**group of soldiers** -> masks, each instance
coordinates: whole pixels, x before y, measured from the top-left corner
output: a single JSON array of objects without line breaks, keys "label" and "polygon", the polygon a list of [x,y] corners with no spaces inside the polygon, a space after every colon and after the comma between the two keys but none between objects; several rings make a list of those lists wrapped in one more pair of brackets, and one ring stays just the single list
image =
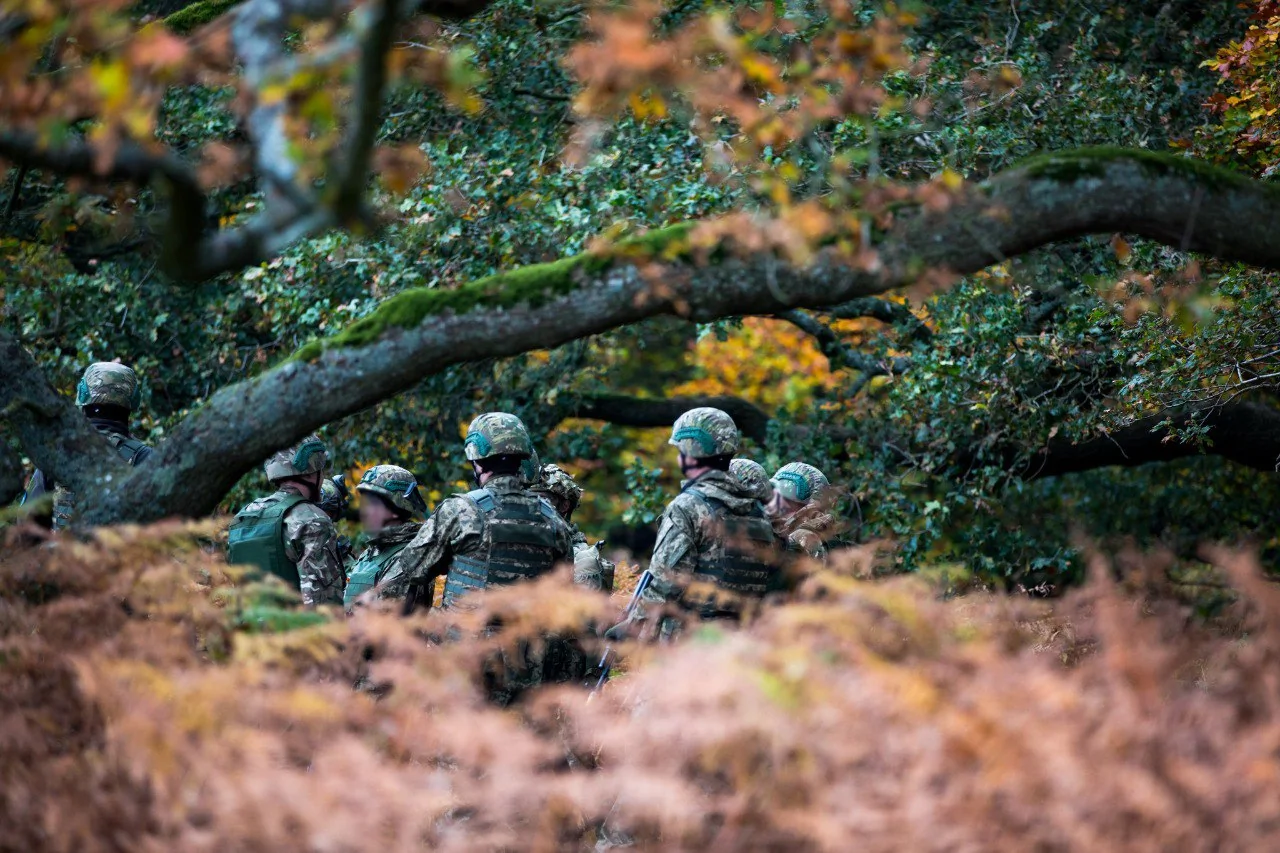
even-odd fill
[{"label": "group of soldiers", "polygon": [[[367,538],[358,555],[338,534],[334,523],[344,512],[348,495],[340,479],[325,477],[331,463],[326,446],[316,435],[270,457],[263,468],[275,491],[251,502],[238,512],[228,531],[228,559],[277,575],[299,591],[306,605],[338,604],[350,609],[375,599],[401,599],[407,612],[432,606],[437,578],[445,578],[440,604],[449,608],[477,589],[534,579],[565,563],[574,565],[574,582],[590,589],[611,591],[614,567],[571,521],[584,492],[563,468],[541,464],[525,425],[515,415],[491,411],[472,420],[461,449],[471,465],[477,489],[447,497],[430,513],[413,473],[399,465],[379,464],[366,471],[358,485],[360,523]],[[771,476],[756,462],[739,457],[740,432],[727,412],[705,407],[689,410],[675,421],[670,439],[685,482],[663,514],[641,604],[608,633],[615,638],[633,633],[650,612],[678,613],[698,619],[737,618],[749,602],[786,588],[792,582],[790,554],[822,559],[838,525],[829,510],[831,485],[819,468],[798,461],[783,466]],[[93,424],[129,464],[144,463],[151,449],[129,434],[129,417],[137,405],[138,379],[130,368],[112,362],[90,365],[78,387],[77,401]],[[73,514],[74,495],[35,472],[23,500],[54,488],[53,527],[65,527]],[[669,635],[683,620],[667,616],[658,628]]]}]

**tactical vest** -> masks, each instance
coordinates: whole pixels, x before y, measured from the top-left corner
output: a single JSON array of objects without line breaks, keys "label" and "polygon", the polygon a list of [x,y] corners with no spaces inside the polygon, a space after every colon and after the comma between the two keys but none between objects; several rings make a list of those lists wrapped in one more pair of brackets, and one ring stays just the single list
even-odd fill
[{"label": "tactical vest", "polygon": [[464,495],[483,512],[488,530],[490,546],[487,554],[455,555],[447,573],[443,602],[447,608],[459,597],[473,590],[535,578],[551,570],[562,553],[563,541],[557,534],[558,515],[548,500],[528,494],[497,494],[487,489],[479,489]]},{"label": "tactical vest", "polygon": [[[775,534],[762,508],[756,503],[750,516],[731,513],[725,503],[704,493],[695,486],[686,490],[711,507],[722,537],[722,548],[718,559],[710,561],[700,556],[696,574],[699,578],[712,581],[719,587],[740,596],[759,598],[779,587],[782,575]],[[727,615],[737,608],[726,608],[722,603],[702,615]]]},{"label": "tactical vest", "polygon": [[234,564],[253,565],[284,580],[295,589],[300,589],[300,580],[296,563],[289,559],[286,552],[284,518],[289,511],[306,500],[303,496],[291,493],[277,500],[268,499],[264,505],[254,509],[247,507],[239,512],[229,529],[228,562]]},{"label": "tactical vest", "polygon": [[[152,448],[139,440],[117,432],[101,432],[122,460],[134,467],[152,454]],[[53,512],[53,528],[59,530],[67,528],[70,524],[74,509],[75,493],[57,484],[54,491]]]},{"label": "tactical vest", "polygon": [[390,545],[375,555],[368,557],[364,556],[372,549],[367,549],[353,565],[349,575],[344,596],[344,606],[351,608],[357,597],[372,588],[376,583],[379,575],[395,556],[408,545],[411,539]]}]

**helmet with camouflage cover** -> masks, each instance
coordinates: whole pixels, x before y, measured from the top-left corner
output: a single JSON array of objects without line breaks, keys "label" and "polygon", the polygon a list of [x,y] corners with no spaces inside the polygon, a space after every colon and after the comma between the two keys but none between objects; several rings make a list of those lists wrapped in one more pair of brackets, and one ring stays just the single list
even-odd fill
[{"label": "helmet with camouflage cover", "polygon": [[536,489],[541,479],[541,473],[542,465],[539,456],[535,449],[531,456],[521,462],[520,469],[520,476],[522,485],[528,489]]},{"label": "helmet with camouflage cover", "polygon": [[479,415],[470,424],[465,441],[465,453],[468,460],[475,461],[501,455],[510,455],[531,457],[534,452],[531,439],[523,422],[517,416],[507,413],[493,412]]},{"label": "helmet with camouflage cover", "polygon": [[806,503],[822,496],[830,486],[830,482],[824,473],[812,465],[800,462],[792,462],[780,468],[772,479],[772,485],[784,498],[795,502]]},{"label": "helmet with camouflage cover", "polygon": [[702,458],[731,455],[738,450],[740,442],[739,432],[732,418],[724,411],[709,407],[701,407],[687,411],[676,420],[669,442],[690,458]]},{"label": "helmet with camouflage cover", "polygon": [[338,475],[331,478],[325,478],[321,484],[321,497],[318,505],[336,522],[345,512],[350,500],[350,493],[345,483],[345,475]]},{"label": "helmet with camouflage cover", "polygon": [[762,502],[767,502],[772,498],[773,488],[768,475],[764,467],[750,459],[742,458],[736,458],[730,461],[729,473],[746,487],[751,496]]},{"label": "helmet with camouflage cover", "polygon": [[279,451],[268,458],[264,466],[267,478],[274,483],[285,478],[301,476],[326,470],[329,464],[327,448],[319,437],[312,434],[293,447]]},{"label": "helmet with camouflage cover", "polygon": [[424,515],[426,511],[425,499],[421,496],[416,479],[413,474],[406,469],[395,465],[383,464],[374,466],[366,471],[356,489],[363,493],[376,494],[398,509],[412,517]]},{"label": "helmet with camouflage cover", "polygon": [[89,365],[78,384],[76,402],[79,407],[94,405],[108,405],[121,407],[132,411],[137,408],[140,402],[140,388],[135,371],[124,365],[111,362],[100,362]]},{"label": "helmet with camouflage cover", "polygon": [[568,512],[572,513],[579,503],[585,491],[574,481],[570,474],[554,464],[547,464],[541,468],[540,482],[533,487],[533,491],[549,495],[559,501],[565,502],[568,507]]}]

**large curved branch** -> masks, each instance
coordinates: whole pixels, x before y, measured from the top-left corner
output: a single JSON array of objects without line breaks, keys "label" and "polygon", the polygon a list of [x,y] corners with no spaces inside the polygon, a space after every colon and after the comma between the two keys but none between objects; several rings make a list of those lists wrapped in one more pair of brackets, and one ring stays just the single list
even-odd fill
[{"label": "large curved branch", "polygon": [[[66,176],[80,177],[110,183],[148,184],[159,178],[169,187],[170,206],[166,219],[164,241],[166,249],[165,262],[172,267],[190,259],[183,257],[183,249],[201,245],[206,223],[206,197],[193,172],[173,154],[154,153],[132,142],[122,142],[104,167],[99,150],[86,142],[75,141],[53,146],[46,146],[35,133],[23,131],[0,131],[0,159]],[[176,251],[178,255],[167,254]]]},{"label": "large curved branch", "polygon": [[[97,502],[91,521],[144,520],[172,514],[197,515],[210,511],[238,478],[272,452],[324,424],[375,404],[449,365],[550,347],[658,315],[682,314],[698,321],[834,305],[913,283],[926,271],[943,269],[964,275],[1057,240],[1093,233],[1131,232],[1183,249],[1280,270],[1280,242],[1273,239],[1272,224],[1280,213],[1280,190],[1186,158],[1106,149],[1071,152],[1033,160],[965,191],[945,210],[901,218],[878,242],[878,265],[853,267],[826,253],[807,267],[791,266],[766,253],[702,264],[687,243],[690,226],[673,227],[618,248],[611,256],[585,255],[484,279],[454,290],[413,290],[387,300],[377,311],[331,339],[307,346],[288,362],[252,380],[222,390],[178,426],[118,503]],[[662,258],[662,287],[652,281],[654,258]]]},{"label": "large curved branch", "polygon": [[700,407],[714,407],[724,410],[731,416],[742,433],[758,443],[766,441],[771,416],[754,404],[741,398],[729,396],[678,397],[664,398],[641,398],[622,395],[600,395],[582,398],[565,416],[605,421],[614,425],[634,427],[670,427],[679,416],[690,409]]},{"label": "large curved branch", "polygon": [[26,453],[44,473],[48,483],[60,482],[75,490],[91,490],[103,500],[111,500],[129,475],[129,468],[112,452],[104,439],[73,404],[54,390],[32,358],[11,334],[0,328],[0,364],[5,366],[0,372],[0,419],[8,424]]},{"label": "large curved branch", "polygon": [[10,504],[22,493],[24,485],[22,464],[20,456],[13,449],[10,445],[6,435],[4,425],[0,423],[0,507]]},{"label": "large curved branch", "polygon": [[[1029,480],[1073,474],[1108,467],[1130,467],[1202,456],[1218,457],[1261,471],[1280,472],[1280,410],[1259,403],[1237,403],[1209,410],[1164,412],[1102,435],[1077,442],[1057,437],[1015,468],[1010,462],[1010,472]],[[772,416],[754,404],[741,398],[720,396],[655,399],[610,395],[585,398],[565,416],[595,419],[622,426],[649,427],[668,427],[680,413],[697,406],[714,406],[730,413],[744,433],[759,442],[767,436]],[[1176,433],[1194,425],[1206,430],[1203,444],[1179,440]],[[825,427],[826,434],[840,436],[843,428]],[[957,461],[963,468],[968,464],[960,453]],[[795,425],[790,428],[804,431],[807,427]]]},{"label": "large curved branch", "polygon": [[[1202,455],[1214,455],[1260,471],[1280,472],[1280,411],[1263,404],[1240,402],[1208,410],[1164,413],[1080,443],[1057,438],[1031,458],[1019,473],[1029,479],[1056,476],[1113,466],[1131,467],[1149,463],[1170,461]],[[1206,430],[1204,445],[1177,439],[1177,432],[1194,425]]]}]

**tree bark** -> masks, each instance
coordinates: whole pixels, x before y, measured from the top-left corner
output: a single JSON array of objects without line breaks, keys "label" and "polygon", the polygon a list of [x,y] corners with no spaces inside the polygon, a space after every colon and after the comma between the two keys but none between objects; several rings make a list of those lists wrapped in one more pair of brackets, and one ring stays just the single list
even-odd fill
[{"label": "tree bark", "polygon": [[[136,469],[120,501],[95,501],[89,521],[147,520],[172,515],[199,516],[211,510],[238,478],[276,449],[288,445],[319,426],[372,405],[449,365],[550,347],[658,315],[675,313],[698,321],[840,304],[916,282],[924,272],[942,270],[964,275],[1054,241],[1094,233],[1132,232],[1175,247],[1280,270],[1280,242],[1273,239],[1271,224],[1280,212],[1280,190],[1186,158],[1096,148],[1035,159],[965,191],[945,210],[901,218],[879,239],[877,263],[856,267],[828,252],[806,267],[791,266],[769,253],[735,256],[724,246],[722,261],[699,263],[709,253],[689,247],[689,227],[673,228],[616,248],[610,256],[581,256],[488,278],[452,291],[418,290],[401,293],[337,336],[307,346],[286,363],[256,378],[222,390],[175,428],[147,466]],[[656,257],[661,259],[661,287],[652,279]]]},{"label": "tree bark", "polygon": [[[1262,404],[1247,402],[1238,402],[1204,411],[1166,412],[1127,426],[1103,436],[1076,443],[1057,438],[1031,459],[1019,473],[1027,479],[1057,476],[1112,466],[1131,467],[1156,462],[1165,462],[1202,455],[1214,455],[1256,470],[1274,473],[1280,470],[1280,411]],[[1194,424],[1207,429],[1205,446],[1182,441],[1175,436],[1177,431]],[[1155,428],[1167,419],[1170,426]]]},{"label": "tree bark", "polygon": [[[1215,456],[1259,471],[1280,472],[1280,410],[1259,403],[1239,402],[1209,410],[1164,412],[1098,436],[1078,441],[1055,438],[1025,461],[1007,463],[1011,471],[1028,480],[1066,475],[1109,467],[1130,467],[1203,456]],[[667,427],[683,412],[697,406],[713,406],[729,412],[743,433],[760,442],[766,437],[772,417],[750,401],[735,397],[683,397],[655,399],[610,395],[584,398],[567,416],[594,419],[623,426],[649,428]],[[1203,445],[1176,439],[1177,432],[1193,425],[1207,429]],[[962,458],[956,464],[966,467]]]},{"label": "tree bark", "polygon": [[115,501],[121,486],[129,479],[130,470],[70,400],[61,396],[51,387],[35,362],[12,335],[0,328],[0,417],[13,431],[26,453],[44,473],[48,483],[60,482],[77,491],[88,491],[107,503]]},{"label": "tree bark", "polygon": [[23,492],[24,486],[23,470],[20,457],[10,445],[6,435],[0,430],[0,507],[10,504]]},{"label": "tree bark", "polygon": [[566,416],[598,420],[621,426],[638,427],[670,427],[679,416],[692,408],[711,407],[722,409],[730,415],[742,433],[758,443],[765,443],[771,416],[751,402],[738,397],[724,396],[654,398],[640,398],[621,395],[601,395],[583,398]]}]

